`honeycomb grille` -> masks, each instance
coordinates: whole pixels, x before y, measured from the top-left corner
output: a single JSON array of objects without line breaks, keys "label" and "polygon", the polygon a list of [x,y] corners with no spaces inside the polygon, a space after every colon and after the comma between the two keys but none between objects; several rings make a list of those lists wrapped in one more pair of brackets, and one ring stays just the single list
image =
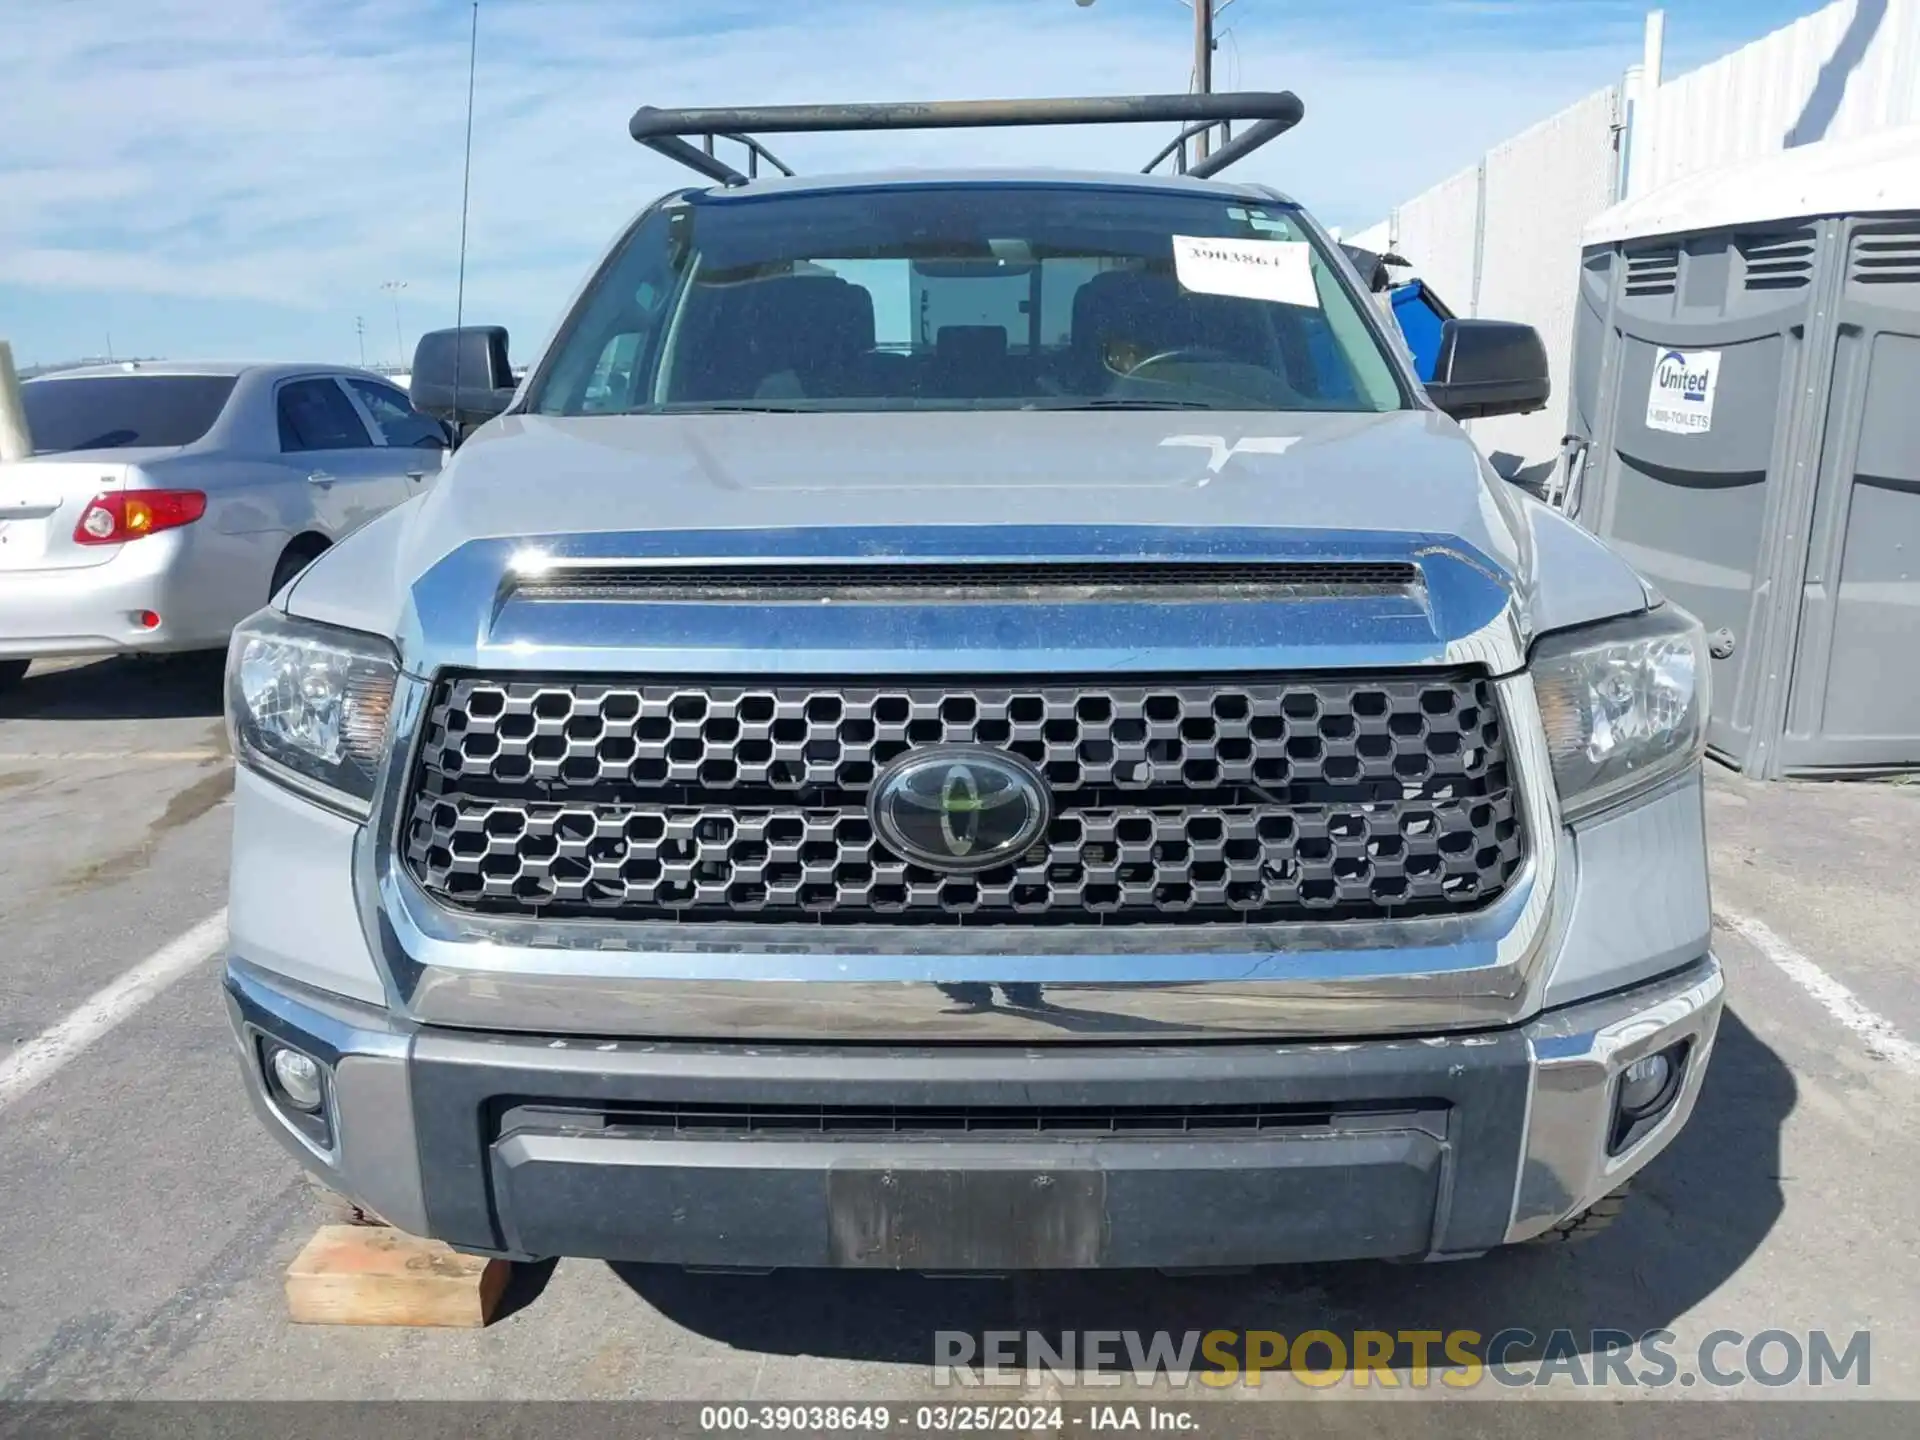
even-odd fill
[{"label": "honeycomb grille", "polygon": [[[404,858],[420,885],[446,904],[479,912],[691,921],[985,924],[1243,923],[1453,913],[1485,905],[1509,883],[1526,850],[1498,709],[1489,682],[1472,675],[1211,682],[990,684],[662,683],[451,677],[435,688],[404,828]],[[1012,863],[977,875],[948,875],[894,856],[876,836],[866,805],[876,770],[910,749],[951,743],[999,747],[1032,762],[1047,780],[1054,812],[1044,835]]]}]

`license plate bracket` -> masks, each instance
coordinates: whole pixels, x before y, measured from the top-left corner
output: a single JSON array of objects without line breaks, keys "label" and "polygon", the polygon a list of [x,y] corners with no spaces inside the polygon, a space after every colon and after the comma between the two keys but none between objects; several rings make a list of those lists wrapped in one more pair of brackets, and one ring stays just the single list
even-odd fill
[{"label": "license plate bracket", "polygon": [[827,1175],[832,1260],[839,1266],[919,1270],[983,1270],[1092,1268],[1099,1265],[1106,1243],[1106,1175],[1095,1165],[1042,1168],[835,1167]]}]

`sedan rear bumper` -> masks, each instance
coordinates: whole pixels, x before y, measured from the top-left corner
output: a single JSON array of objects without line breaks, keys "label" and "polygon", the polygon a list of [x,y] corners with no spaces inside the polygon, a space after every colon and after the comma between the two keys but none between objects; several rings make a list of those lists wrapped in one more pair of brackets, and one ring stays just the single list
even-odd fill
[{"label": "sedan rear bumper", "polygon": [[[264,602],[264,581],[211,560],[184,529],[131,541],[103,563],[75,568],[0,572],[0,659],[44,658],[205,649],[223,645],[235,620]],[[144,622],[143,613],[160,617],[156,625]]]}]

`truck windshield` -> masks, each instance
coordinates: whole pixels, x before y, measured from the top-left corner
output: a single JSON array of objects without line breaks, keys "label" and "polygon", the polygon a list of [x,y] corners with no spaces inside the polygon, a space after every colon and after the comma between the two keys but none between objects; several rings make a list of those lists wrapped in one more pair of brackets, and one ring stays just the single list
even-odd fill
[{"label": "truck windshield", "polygon": [[650,212],[629,234],[576,305],[529,397],[532,412],[560,415],[730,410],[1090,409],[1097,408],[1384,411],[1410,403],[1359,301],[1293,207],[1215,195],[1042,184],[854,189],[796,195],[691,194]]},{"label": "truck windshield", "polygon": [[219,416],[236,383],[233,376],[171,375],[128,375],[38,379],[22,384],[21,393],[35,454],[112,448],[185,446],[203,438]]}]

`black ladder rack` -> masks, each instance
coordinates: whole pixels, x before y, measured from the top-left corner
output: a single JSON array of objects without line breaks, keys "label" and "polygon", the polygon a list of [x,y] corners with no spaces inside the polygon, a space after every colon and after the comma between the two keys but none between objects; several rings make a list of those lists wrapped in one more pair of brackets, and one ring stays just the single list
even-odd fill
[{"label": "black ladder rack", "polygon": [[[761,106],[726,108],[668,109],[644,106],[635,112],[628,127],[634,140],[714,181],[734,187],[756,177],[762,160],[787,175],[795,173],[754,138],[754,132],[772,134],[1096,124],[1177,123],[1185,128],[1143,168],[1148,173],[1201,131],[1239,121],[1252,122],[1250,127],[1184,171],[1195,178],[1209,178],[1299,124],[1305,109],[1295,94],[1285,91],[1012,100]],[[716,139],[746,146],[748,170],[745,174],[714,155]]]}]

